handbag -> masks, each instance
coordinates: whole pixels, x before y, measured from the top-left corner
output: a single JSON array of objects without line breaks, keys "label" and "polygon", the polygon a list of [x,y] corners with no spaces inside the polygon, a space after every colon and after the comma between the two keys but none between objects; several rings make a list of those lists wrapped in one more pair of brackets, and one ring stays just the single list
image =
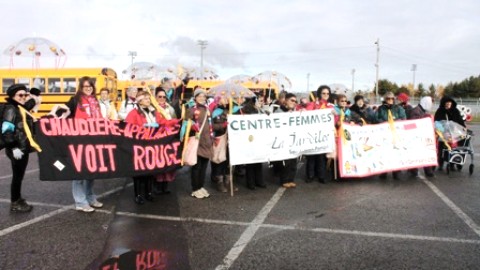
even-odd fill
[{"label": "handbag", "polygon": [[227,145],[227,135],[226,133],[222,135],[215,138],[215,142],[213,146],[213,155],[211,161],[214,163],[218,164],[223,162],[227,159],[226,155]]},{"label": "handbag", "polygon": [[186,149],[183,156],[183,161],[184,165],[191,166],[192,166],[196,165],[197,161],[197,152],[199,144],[199,140],[196,136],[192,136],[188,138],[188,141]]},{"label": "handbag", "polygon": [[189,136],[188,141],[182,157],[183,163],[183,165],[192,166],[196,165],[197,163],[197,154],[199,143],[199,138],[202,131],[206,122],[208,116],[206,115],[201,127],[198,133],[196,134],[199,134],[198,139],[197,136]]}]

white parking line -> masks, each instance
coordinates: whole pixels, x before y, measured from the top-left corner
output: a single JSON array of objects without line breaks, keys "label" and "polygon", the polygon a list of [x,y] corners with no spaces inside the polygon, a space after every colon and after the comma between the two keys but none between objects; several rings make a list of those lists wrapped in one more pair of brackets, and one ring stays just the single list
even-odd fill
[{"label": "white parking line", "polygon": [[279,188],[273,196],[262,209],[242,234],[223,260],[223,263],[216,267],[217,270],[224,269],[229,269],[233,263],[239,256],[248,243],[249,243],[275,205],[280,199],[284,193],[286,189],[284,188]]},{"label": "white parking line", "polygon": [[451,210],[467,224],[479,237],[480,235],[480,227],[466,214],[457,206],[444,194],[431,182],[427,180],[423,180],[423,181],[443,202],[449,206]]},{"label": "white parking line", "polygon": [[[24,228],[28,226],[44,220],[74,208],[74,204],[64,206],[61,208],[35,218],[22,223],[17,224],[13,226],[0,230],[0,237],[1,237],[8,234],[20,229]],[[123,186],[114,189],[106,192],[98,196],[98,198],[101,198],[109,195],[123,189],[125,187]],[[108,209],[103,211],[98,211],[105,213],[105,212],[109,213]],[[128,186],[132,184],[127,185]],[[51,206],[51,204],[48,205]],[[36,203],[39,204],[41,203]]]},{"label": "white parking line", "polygon": [[268,224],[263,224],[262,227],[269,228],[273,228],[285,230],[297,230],[315,232],[337,234],[342,234],[360,236],[374,237],[389,238],[397,239],[414,240],[429,241],[450,242],[461,243],[476,244],[480,244],[480,240],[461,239],[448,237],[437,237],[417,235],[403,234],[388,233],[374,232],[351,230],[332,229],[326,228],[310,228],[291,226],[278,225]]},{"label": "white parking line", "polygon": [[[39,171],[38,167],[37,169],[34,169],[25,171],[25,174],[27,174]],[[1,175],[0,180],[7,179],[12,177],[12,174],[8,175],[2,176]]]}]

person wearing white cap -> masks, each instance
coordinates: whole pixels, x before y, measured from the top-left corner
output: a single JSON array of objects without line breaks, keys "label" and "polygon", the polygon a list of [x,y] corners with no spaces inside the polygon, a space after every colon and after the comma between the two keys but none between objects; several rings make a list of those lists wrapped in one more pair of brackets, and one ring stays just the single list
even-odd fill
[{"label": "person wearing white cap", "polygon": [[[431,111],[433,104],[432,98],[430,96],[426,96],[421,98],[419,103],[417,106],[410,110],[410,111],[408,119],[419,119],[428,117],[432,116],[428,113]],[[433,171],[433,167],[425,167],[423,168],[424,170],[425,176],[430,177],[434,177]],[[420,178],[417,167],[416,169],[412,169],[408,170],[411,176],[413,177]]]}]

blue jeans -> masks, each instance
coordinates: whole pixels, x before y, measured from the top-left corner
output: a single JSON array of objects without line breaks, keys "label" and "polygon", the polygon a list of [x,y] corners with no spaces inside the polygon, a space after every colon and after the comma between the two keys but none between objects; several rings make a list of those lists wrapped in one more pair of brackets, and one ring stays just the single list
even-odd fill
[{"label": "blue jeans", "polygon": [[84,207],[93,203],[96,202],[96,196],[93,192],[93,188],[94,180],[73,180],[72,183],[72,192],[76,207]]}]

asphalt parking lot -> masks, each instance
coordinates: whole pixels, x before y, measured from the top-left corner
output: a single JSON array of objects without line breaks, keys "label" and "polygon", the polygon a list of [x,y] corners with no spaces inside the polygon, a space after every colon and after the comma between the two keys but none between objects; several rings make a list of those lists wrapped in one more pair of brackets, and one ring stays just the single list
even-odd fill
[{"label": "asphalt parking lot", "polygon": [[[243,178],[237,178],[236,183],[239,189],[234,197],[214,191],[207,180],[206,188],[212,193],[211,198],[199,200],[191,197],[188,167],[180,170],[177,179],[171,186],[172,194],[157,196],[153,202],[140,206],[133,203],[133,188],[130,179],[96,180],[95,189],[105,207],[94,213],[81,213],[74,210],[70,181],[44,182],[38,180],[39,173],[37,157],[32,154],[23,187],[23,196],[34,205],[34,211],[26,214],[12,214],[9,210],[10,170],[9,161],[1,151],[0,161],[0,269],[98,269],[103,263],[104,269],[114,269],[115,262],[135,261],[140,268],[155,265],[156,269],[480,269],[480,184],[478,154],[474,154],[476,170],[470,177],[467,169],[457,172],[437,172],[434,179],[414,179],[403,173],[400,180],[382,180],[377,177],[330,182],[325,185],[317,182],[305,183],[303,168],[298,171],[297,188],[287,190],[280,187],[268,168],[264,166],[268,189],[247,190]],[[471,125],[474,134],[480,134],[480,125]],[[474,149],[480,149],[480,143],[473,139]],[[110,257],[121,256],[118,260]]]}]

